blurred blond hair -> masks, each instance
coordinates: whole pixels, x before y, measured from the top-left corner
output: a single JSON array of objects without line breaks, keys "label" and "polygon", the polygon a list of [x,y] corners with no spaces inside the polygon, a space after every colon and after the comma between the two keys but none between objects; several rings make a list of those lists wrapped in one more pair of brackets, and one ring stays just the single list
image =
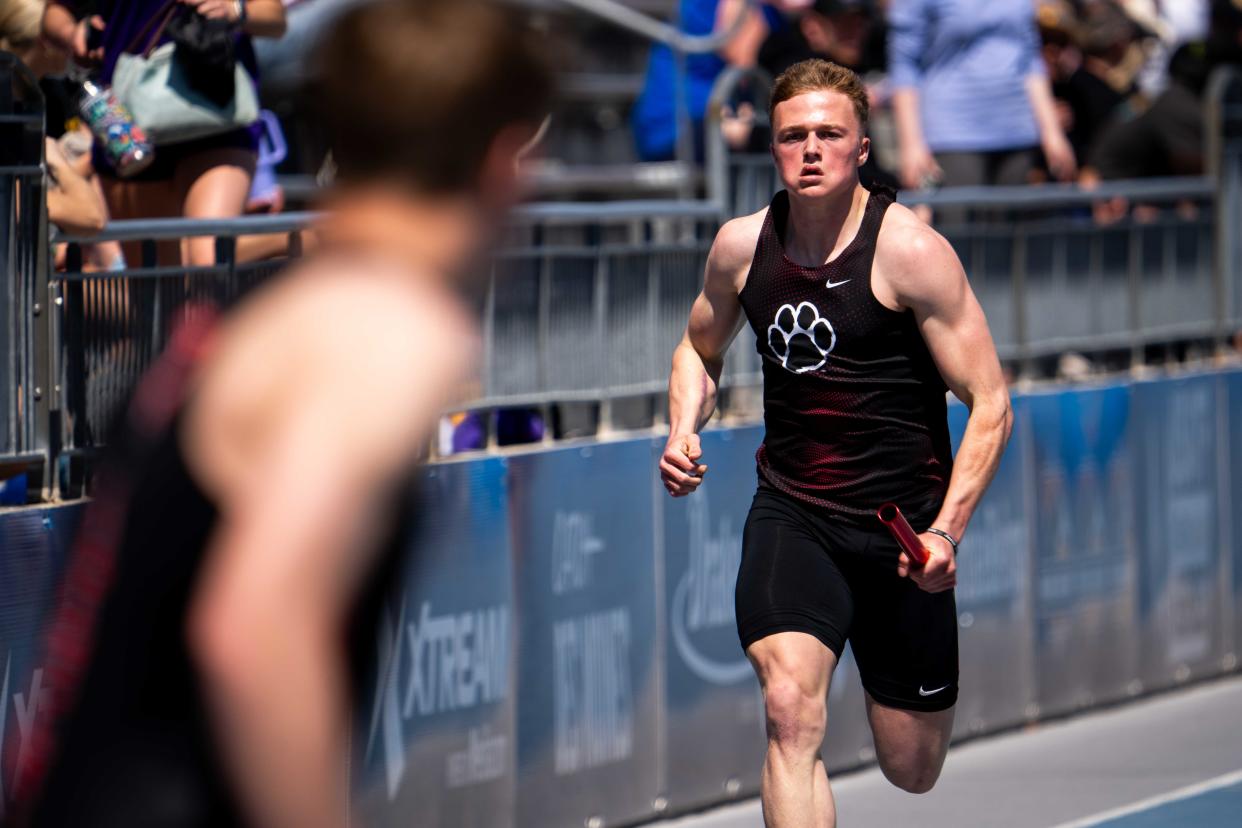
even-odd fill
[{"label": "blurred blond hair", "polygon": [[44,0],[0,0],[0,48],[11,51],[18,52],[27,49],[37,41],[40,35],[45,4]]}]

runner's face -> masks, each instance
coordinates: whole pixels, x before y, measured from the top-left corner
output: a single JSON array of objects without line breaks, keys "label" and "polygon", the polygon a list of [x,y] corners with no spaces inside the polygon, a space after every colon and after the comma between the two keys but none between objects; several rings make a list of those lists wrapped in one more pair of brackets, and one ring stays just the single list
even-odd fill
[{"label": "runner's face", "polygon": [[773,113],[773,139],[772,152],[781,180],[791,194],[812,197],[833,194],[852,187],[857,183],[858,168],[866,159],[870,140],[862,136],[860,124],[852,102],[842,93],[831,90],[818,90],[797,95],[777,105]]}]

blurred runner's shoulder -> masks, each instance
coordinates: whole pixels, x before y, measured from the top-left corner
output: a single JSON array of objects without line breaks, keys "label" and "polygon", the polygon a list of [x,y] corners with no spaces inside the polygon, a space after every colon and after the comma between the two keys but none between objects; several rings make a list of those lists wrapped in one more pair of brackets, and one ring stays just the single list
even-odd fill
[{"label": "blurred runner's shoulder", "polygon": [[[326,253],[318,260],[304,264],[248,302],[220,331],[213,348],[213,359],[198,379],[185,425],[187,459],[203,486],[216,495],[224,494],[255,469],[254,454],[313,406],[323,409],[319,427],[334,431],[324,439],[346,440],[356,450],[367,444],[389,456],[393,473],[419,452],[422,436],[466,377],[479,346],[467,313],[453,296],[433,283],[444,278],[415,275],[409,267],[386,257]],[[357,451],[360,460],[371,452]]]}]

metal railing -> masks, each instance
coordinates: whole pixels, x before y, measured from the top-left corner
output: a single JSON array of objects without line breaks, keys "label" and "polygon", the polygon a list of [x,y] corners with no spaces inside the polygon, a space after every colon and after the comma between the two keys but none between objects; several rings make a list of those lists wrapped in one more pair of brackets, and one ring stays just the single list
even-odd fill
[{"label": "metal railing", "polygon": [[715,51],[728,43],[738,33],[756,0],[744,0],[730,24],[720,31],[704,35],[692,35],[684,33],[678,28],[662,22],[615,0],[559,0],[562,4],[571,6],[655,42],[661,43],[680,53],[687,54],[701,54]]},{"label": "metal railing", "polygon": [[766,205],[777,188],[777,180],[770,156],[732,154],[725,138],[723,126],[726,108],[736,110],[739,100],[747,100],[755,109],[755,127],[762,128],[768,127],[767,106],[772,83],[772,77],[762,68],[730,66],[716,79],[709,97],[704,138],[706,191],[708,199],[721,206],[731,216],[751,214]]},{"label": "metal railing", "polygon": [[[957,249],[988,317],[1002,357],[1020,366],[1068,350],[1129,352],[1131,361],[1142,362],[1145,346],[1166,341],[1222,340],[1242,323],[1217,297],[1235,295],[1236,268],[1215,266],[1216,184],[1208,178],[1113,182],[1091,192],[1068,186],[951,190],[917,197],[935,207],[970,206],[972,220],[939,228]],[[477,392],[466,408],[542,407],[571,402],[601,403],[664,392],[671,353],[683,332],[688,309],[700,289],[707,252],[723,216],[717,205],[704,202],[618,202],[605,204],[534,204],[516,213],[478,301],[485,346]],[[57,302],[58,406],[64,412],[62,440],[67,456],[97,444],[110,416],[148,360],[163,346],[174,307],[197,298],[228,305],[282,262],[238,263],[238,236],[259,233],[287,233],[295,250],[310,213],[202,222],[179,219],[115,222],[97,239],[143,242],[142,266],[120,273],[82,273],[73,254],[68,272],[52,277]],[[219,263],[212,267],[157,266],[154,258],[157,240],[216,234]],[[729,352],[723,385],[756,385],[760,378],[760,356],[749,328],[745,326]],[[1092,206],[1118,198],[1143,205],[1105,223],[1092,216]]]},{"label": "metal railing", "polygon": [[656,20],[615,0],[558,0],[563,3],[671,49],[675,58],[674,89],[676,128],[676,156],[678,161],[686,165],[692,165],[694,156],[691,117],[688,109],[686,91],[687,59],[689,55],[710,53],[719,49],[735,37],[755,5],[755,0],[742,0],[731,23],[722,30],[705,35],[688,35],[677,27]]},{"label": "metal railing", "polygon": [[[133,384],[164,346],[176,322],[200,302],[226,307],[286,264],[286,258],[250,262],[238,260],[238,238],[273,235],[286,237],[287,257],[300,255],[302,232],[312,218],[312,213],[291,213],[226,220],[156,219],[112,222],[100,233],[87,238],[55,235],[54,242],[66,245],[65,269],[52,275],[48,288],[55,309],[52,332],[52,407],[61,413],[56,431],[59,458],[66,462],[103,444],[116,411],[126,400]],[[83,245],[106,241],[138,242],[138,264],[123,271],[87,271],[83,269]],[[216,265],[192,267],[166,263],[160,260],[160,244],[203,235],[216,238]]]},{"label": "metal railing", "polygon": [[[13,54],[0,51],[0,213],[5,220],[0,246],[4,284],[0,288],[0,413],[0,477],[26,470],[37,472],[47,467],[49,457],[47,388],[45,382],[48,355],[47,314],[46,214],[43,165],[44,101],[35,79]],[[30,481],[31,488],[47,490],[40,479]]]}]

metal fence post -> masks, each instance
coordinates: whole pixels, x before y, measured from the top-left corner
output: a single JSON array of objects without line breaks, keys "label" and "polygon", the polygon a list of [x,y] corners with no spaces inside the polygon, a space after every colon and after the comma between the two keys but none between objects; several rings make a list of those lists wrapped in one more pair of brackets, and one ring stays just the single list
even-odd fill
[{"label": "metal fence post", "polygon": [[230,302],[237,296],[240,289],[237,277],[237,265],[236,258],[237,238],[233,236],[218,235],[215,240],[215,261],[218,266],[224,266],[222,297],[218,298],[224,303]]},{"label": "metal fence post", "polygon": [[43,454],[42,477],[39,486],[41,501],[52,500],[55,458],[51,433],[52,423],[51,392],[56,383],[52,355],[59,344],[52,339],[54,329],[50,324],[52,291],[50,286],[48,229],[45,188],[41,177],[34,180],[28,191],[36,211],[32,223],[35,228],[31,261],[34,290],[32,294],[34,301],[31,310],[34,382],[33,397],[34,402],[33,449]]},{"label": "metal fence post", "polygon": [[[540,392],[545,394],[549,389],[551,373],[549,362],[551,314],[552,255],[545,252],[539,259],[539,278],[537,286],[538,295],[537,350],[536,358],[537,368],[537,385]],[[540,409],[545,422],[544,443],[550,443],[552,439],[553,407],[550,402],[545,402]]]},{"label": "metal fence post", "polygon": [[4,386],[0,393],[0,453],[15,462],[16,471],[39,469],[37,479],[28,478],[27,490],[36,489],[44,499],[48,496],[47,390],[46,269],[46,222],[43,186],[44,98],[33,75],[13,54],[0,51],[0,208],[4,213],[4,238],[0,239],[0,263],[6,283],[0,290],[0,381]]},{"label": "metal fence post", "polygon": [[[596,332],[596,345],[599,350],[598,360],[601,367],[609,363],[605,355],[608,349],[608,323],[609,271],[607,257],[601,247],[597,247],[594,280],[594,320]],[[612,431],[612,413],[613,401],[608,391],[609,377],[601,372],[597,377],[599,384],[599,402],[598,434],[605,435]]]},{"label": "metal fence post", "polygon": [[1013,314],[1014,329],[1020,374],[1026,376],[1030,371],[1030,347],[1026,315],[1027,315],[1026,272],[1027,258],[1026,235],[1020,224],[1015,224],[1012,254]]},{"label": "metal fence post", "polygon": [[[710,93],[705,120],[705,164],[706,194],[709,201],[726,213],[725,218],[732,218],[740,213],[738,194],[742,189],[740,185],[730,188],[729,153],[722,131],[723,109],[729,102],[740,83],[747,78],[756,85],[761,104],[768,96],[773,81],[765,70],[755,68],[729,67],[717,78]],[[767,123],[766,110],[759,112],[762,107],[757,107],[755,126],[762,126]]]},{"label": "metal fence post", "polygon": [[[654,345],[660,341],[658,337],[659,323],[659,304],[661,281],[661,274],[658,257],[654,253],[648,252],[648,274],[646,315],[647,333],[647,341],[653,343],[653,347],[649,349],[651,363],[649,376],[657,376],[660,369],[658,350]],[[667,418],[667,395],[656,393],[653,407],[653,425],[658,428]]]},{"label": "metal fence post", "polygon": [[[63,448],[76,449],[86,447],[90,442],[86,428],[86,379],[87,369],[85,355],[84,314],[85,289],[82,280],[61,281],[60,323],[57,327],[58,343],[62,351],[58,366],[61,372],[59,378],[63,390],[61,412]],[[79,244],[69,244],[65,266],[71,271],[80,271],[82,267],[82,250]]]},{"label": "metal fence post", "polygon": [[1128,322],[1131,356],[1131,370],[1140,370],[1146,363],[1144,343],[1140,328],[1142,322],[1141,303],[1142,271],[1141,267],[1142,253],[1142,239],[1139,225],[1131,222],[1127,231],[1127,290]]},{"label": "metal fence post", "polygon": [[1214,235],[1213,278],[1215,289],[1215,335],[1217,348],[1222,349],[1230,333],[1229,327],[1239,323],[1242,310],[1235,306],[1238,295],[1238,222],[1242,220],[1242,73],[1231,67],[1221,67],[1214,71],[1209,80],[1206,96],[1205,119],[1207,172],[1216,185]]}]

